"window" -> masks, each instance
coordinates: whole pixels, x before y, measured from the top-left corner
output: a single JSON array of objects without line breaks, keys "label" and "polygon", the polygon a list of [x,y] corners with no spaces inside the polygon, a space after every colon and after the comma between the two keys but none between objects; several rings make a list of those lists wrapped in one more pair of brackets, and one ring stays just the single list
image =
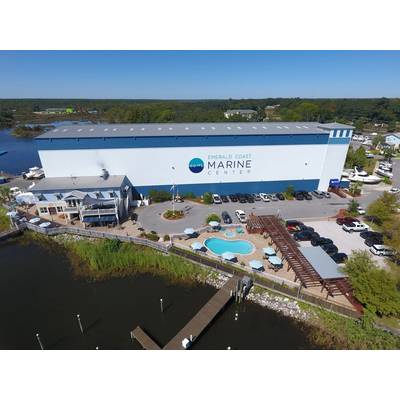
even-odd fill
[{"label": "window", "polygon": [[344,130],[343,133],[343,137],[347,137],[347,130]]},{"label": "window", "polygon": [[63,212],[63,208],[61,206],[57,206],[57,212]]},{"label": "window", "polygon": [[115,198],[116,196],[115,192],[109,192],[109,197],[111,198]]},{"label": "window", "polygon": [[336,137],[339,138],[341,134],[341,132],[342,131],[338,130],[336,132]]},{"label": "window", "polygon": [[39,210],[41,214],[47,214],[48,212],[48,208],[46,207],[40,207]]}]

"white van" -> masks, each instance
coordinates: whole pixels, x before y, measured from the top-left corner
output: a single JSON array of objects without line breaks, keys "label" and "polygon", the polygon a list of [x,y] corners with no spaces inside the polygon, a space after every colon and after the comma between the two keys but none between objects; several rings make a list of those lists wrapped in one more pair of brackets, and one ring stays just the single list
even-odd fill
[{"label": "white van", "polygon": [[212,194],[214,204],[222,204],[222,200],[220,196],[217,194]]}]

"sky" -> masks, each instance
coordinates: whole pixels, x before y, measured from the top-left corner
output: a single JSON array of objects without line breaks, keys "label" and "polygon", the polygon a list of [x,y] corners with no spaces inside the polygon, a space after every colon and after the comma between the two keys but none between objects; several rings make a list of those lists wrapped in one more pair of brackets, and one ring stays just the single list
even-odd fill
[{"label": "sky", "polygon": [[400,97],[400,51],[121,51],[0,51],[0,98],[58,98],[143,99],[206,99],[288,97],[324,98],[387,97]]}]

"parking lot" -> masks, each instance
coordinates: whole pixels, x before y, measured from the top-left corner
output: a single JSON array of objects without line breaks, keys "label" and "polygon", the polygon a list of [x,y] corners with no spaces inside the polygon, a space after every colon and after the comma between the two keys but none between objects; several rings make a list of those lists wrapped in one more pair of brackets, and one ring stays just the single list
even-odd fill
[{"label": "parking lot", "polygon": [[[369,251],[369,247],[365,245],[364,240],[358,232],[349,233],[345,232],[340,225],[339,225],[334,221],[323,221],[317,221],[305,222],[306,225],[310,226],[323,237],[330,238],[338,248],[338,252],[343,252],[350,256],[353,250],[368,250],[369,253],[373,258],[382,268],[386,268],[385,259],[386,258],[373,255]],[[311,242],[299,242],[303,246],[311,246]]]}]

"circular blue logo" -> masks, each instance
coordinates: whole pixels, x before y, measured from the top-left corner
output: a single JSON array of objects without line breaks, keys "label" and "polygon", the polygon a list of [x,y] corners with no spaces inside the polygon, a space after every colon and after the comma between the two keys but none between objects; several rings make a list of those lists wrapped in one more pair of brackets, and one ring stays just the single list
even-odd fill
[{"label": "circular blue logo", "polygon": [[199,158],[193,158],[189,163],[189,168],[191,172],[196,173],[200,173],[204,168],[204,161]]}]

